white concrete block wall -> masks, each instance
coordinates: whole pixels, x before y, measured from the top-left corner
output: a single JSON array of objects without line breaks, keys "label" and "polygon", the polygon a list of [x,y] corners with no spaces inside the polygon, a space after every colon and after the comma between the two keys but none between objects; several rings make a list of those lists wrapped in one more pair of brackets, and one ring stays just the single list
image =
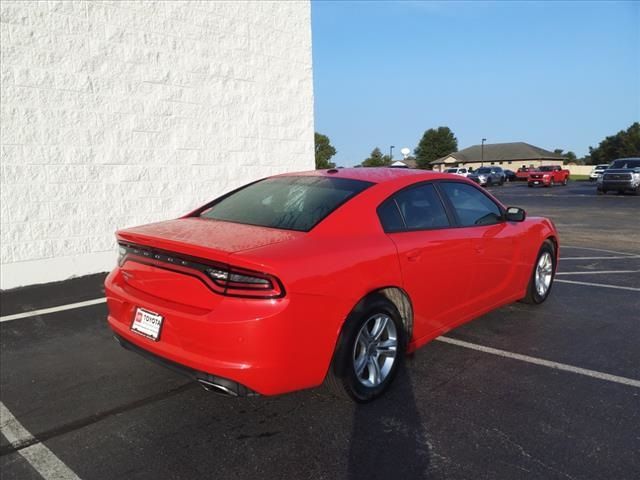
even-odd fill
[{"label": "white concrete block wall", "polygon": [[313,107],[310,10],[309,1],[256,2],[172,1],[0,1],[1,48],[1,107],[0,128],[1,160],[0,209],[1,289],[62,279],[111,269],[115,262],[115,229],[179,216],[210,199],[251,180],[277,173],[313,168]]}]

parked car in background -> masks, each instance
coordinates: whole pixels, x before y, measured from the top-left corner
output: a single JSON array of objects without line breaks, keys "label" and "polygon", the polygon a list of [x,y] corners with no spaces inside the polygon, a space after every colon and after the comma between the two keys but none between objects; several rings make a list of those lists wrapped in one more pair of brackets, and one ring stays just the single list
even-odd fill
[{"label": "parked car in background", "polygon": [[521,208],[507,207],[466,178],[412,169],[357,168],[321,170],[276,176],[254,182],[211,201],[181,218],[117,231],[119,262],[105,282],[109,326],[122,346],[192,377],[207,389],[233,396],[274,395],[317,386],[324,382],[335,393],[362,403],[382,395],[402,366],[404,356],[450,330],[491,310],[518,300],[537,305],[545,301],[551,290],[558,261],[558,234],[550,219],[526,216]]},{"label": "parked car in background", "polygon": [[444,170],[444,173],[454,174],[466,177],[469,175],[470,171],[465,167],[455,167],[453,168],[448,168]]},{"label": "parked car in background", "polygon": [[531,187],[539,185],[547,187],[551,187],[556,184],[567,185],[570,175],[569,170],[563,168],[559,165],[551,165],[549,166],[541,166],[536,170],[538,171],[530,172],[528,178],[528,186]]},{"label": "parked car in background", "polygon": [[492,166],[490,167],[481,167],[474,171],[469,174],[468,177],[471,180],[482,186],[503,185],[505,181],[506,177],[504,172],[501,167]]},{"label": "parked car in background", "polygon": [[527,167],[522,167],[517,170],[516,175],[516,180],[528,181],[528,176],[530,172],[536,171],[536,169],[535,168]]},{"label": "parked car in background", "polygon": [[621,194],[627,191],[640,195],[640,157],[627,158],[614,160],[604,172],[597,180],[597,194],[605,194],[609,191],[616,191]]},{"label": "parked car in background", "polygon": [[508,182],[514,181],[518,178],[516,178],[516,174],[514,171],[507,169],[504,170],[505,176],[505,180]]},{"label": "parked car in background", "polygon": [[599,176],[603,174],[605,170],[609,167],[609,164],[599,164],[594,167],[591,171],[589,175],[589,180],[593,182],[597,180]]}]

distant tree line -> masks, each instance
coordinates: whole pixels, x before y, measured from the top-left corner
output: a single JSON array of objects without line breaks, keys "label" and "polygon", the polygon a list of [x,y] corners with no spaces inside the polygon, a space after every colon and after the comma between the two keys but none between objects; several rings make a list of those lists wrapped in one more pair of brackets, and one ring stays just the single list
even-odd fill
[{"label": "distant tree line", "polygon": [[[609,163],[616,158],[633,157],[640,157],[640,122],[635,122],[626,130],[622,130],[617,133],[602,140],[596,148],[590,146],[588,155],[578,158],[574,152],[555,148],[554,152],[567,158],[567,162],[582,164],[594,164]],[[426,130],[414,151],[417,167],[430,170],[432,161],[458,151],[458,144],[457,139],[449,127],[441,126]],[[334,168],[335,164],[329,160],[337,152],[326,135],[315,133],[315,143],[316,169]],[[378,167],[391,165],[392,161],[391,155],[383,155],[379,147],[375,147],[367,158],[363,160],[359,166],[366,167]]]}]

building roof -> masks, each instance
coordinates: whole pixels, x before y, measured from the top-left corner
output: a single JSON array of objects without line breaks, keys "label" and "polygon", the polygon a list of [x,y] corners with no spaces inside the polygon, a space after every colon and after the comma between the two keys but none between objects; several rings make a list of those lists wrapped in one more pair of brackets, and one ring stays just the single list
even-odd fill
[{"label": "building roof", "polygon": [[409,158],[401,160],[397,160],[392,163],[392,166],[396,167],[400,167],[405,166],[409,168],[417,168],[417,163],[415,159],[413,158]]},{"label": "building roof", "polygon": [[536,146],[523,142],[513,142],[509,143],[484,144],[484,156],[481,145],[475,145],[432,161],[431,164],[442,164],[446,158],[453,157],[461,163],[477,162],[514,161],[541,160],[566,160],[563,156]]}]

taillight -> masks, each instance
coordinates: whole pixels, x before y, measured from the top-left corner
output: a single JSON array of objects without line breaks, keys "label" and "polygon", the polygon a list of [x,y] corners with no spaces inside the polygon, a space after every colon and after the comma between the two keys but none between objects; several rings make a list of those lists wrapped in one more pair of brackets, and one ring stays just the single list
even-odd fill
[{"label": "taillight", "polygon": [[144,246],[124,243],[119,243],[119,265],[122,266],[126,260],[130,258],[135,261],[153,265],[183,273],[194,274],[214,292],[224,295],[251,298],[276,298],[283,297],[285,293],[281,283],[277,278],[269,274],[240,268],[220,263],[214,263],[208,260],[200,259]]},{"label": "taillight", "polygon": [[206,268],[205,272],[217,286],[224,290],[219,293],[233,296],[270,298],[275,298],[283,295],[283,290],[278,280],[273,276],[263,273],[231,267],[217,267],[215,268]]}]

